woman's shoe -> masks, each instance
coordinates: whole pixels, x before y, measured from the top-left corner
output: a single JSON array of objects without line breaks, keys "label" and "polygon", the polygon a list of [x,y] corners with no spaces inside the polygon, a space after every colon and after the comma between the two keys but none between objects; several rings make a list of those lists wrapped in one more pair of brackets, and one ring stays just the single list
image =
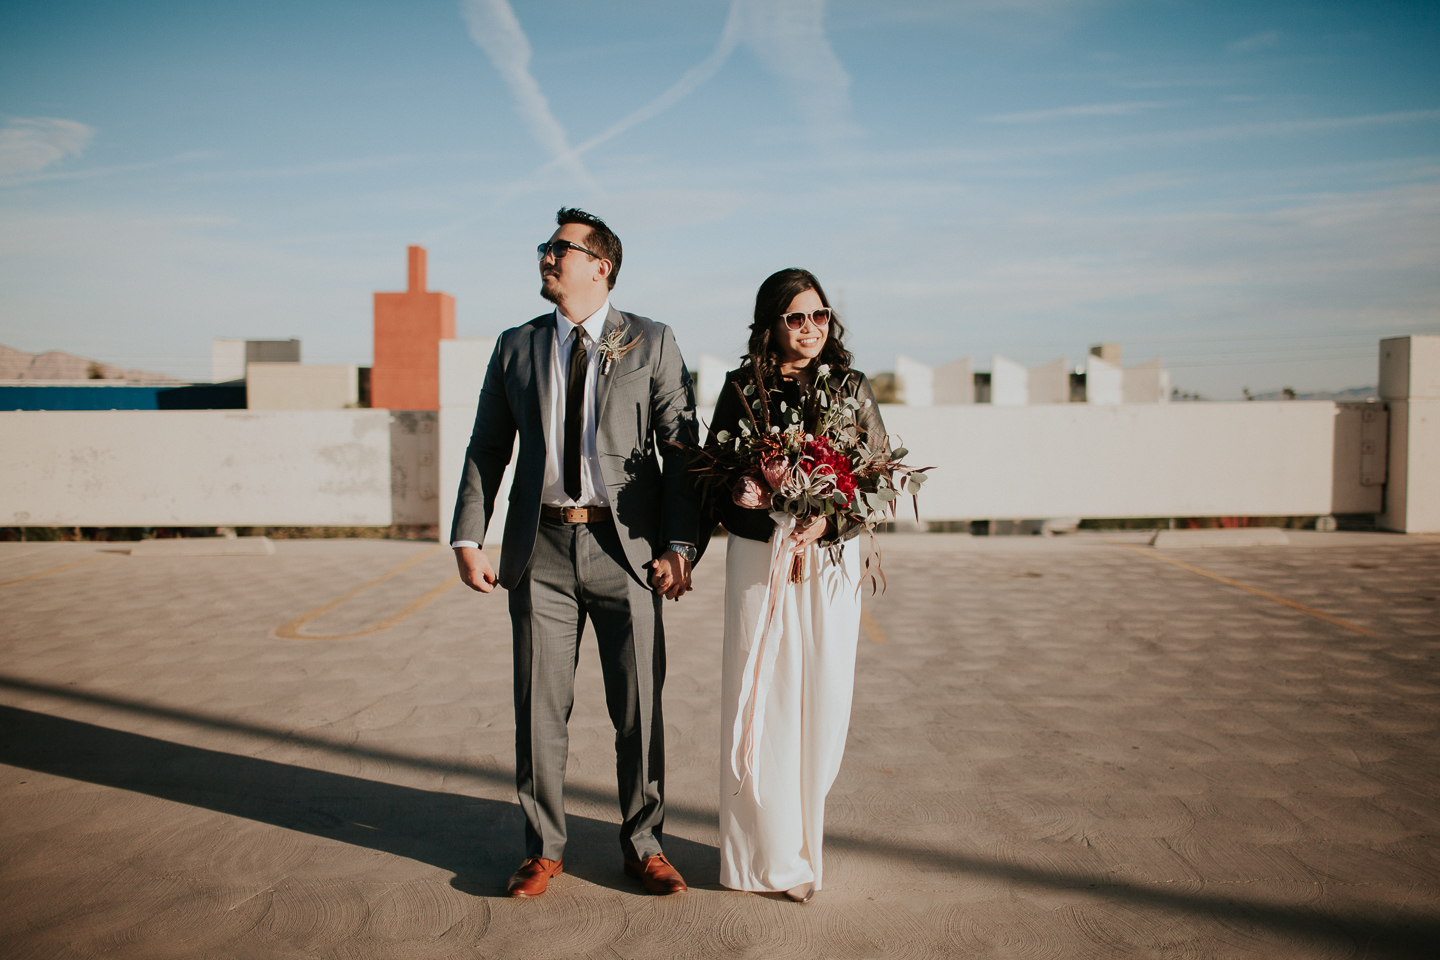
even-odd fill
[{"label": "woman's shoe", "polygon": [[815,891],[813,884],[802,884],[785,891],[785,895],[791,900],[798,903],[807,903],[813,898]]}]

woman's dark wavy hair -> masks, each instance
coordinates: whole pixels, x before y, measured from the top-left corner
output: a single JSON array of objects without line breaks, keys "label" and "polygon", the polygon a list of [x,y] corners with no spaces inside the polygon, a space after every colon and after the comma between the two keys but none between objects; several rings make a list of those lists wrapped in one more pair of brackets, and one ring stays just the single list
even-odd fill
[{"label": "woman's dark wavy hair", "polygon": [[[830,302],[817,278],[806,269],[786,268],[773,274],[762,283],[757,294],[747,353],[741,357],[742,367],[749,365],[763,383],[773,383],[778,376],[779,363],[777,347],[772,343],[774,327],[795,297],[806,290],[814,290],[824,306],[831,307]],[[852,355],[843,345],[844,328],[838,315],[833,315],[828,327],[828,336],[817,362],[831,365],[838,374],[851,368]]]}]

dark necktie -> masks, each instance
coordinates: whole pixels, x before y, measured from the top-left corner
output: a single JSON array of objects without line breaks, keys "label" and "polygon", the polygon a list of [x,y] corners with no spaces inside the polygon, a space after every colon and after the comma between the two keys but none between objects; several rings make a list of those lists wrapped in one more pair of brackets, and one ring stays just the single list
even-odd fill
[{"label": "dark necktie", "polygon": [[581,440],[584,426],[583,405],[587,363],[587,353],[581,327],[576,325],[570,357],[567,388],[564,445],[564,490],[570,498],[578,502],[581,496]]}]

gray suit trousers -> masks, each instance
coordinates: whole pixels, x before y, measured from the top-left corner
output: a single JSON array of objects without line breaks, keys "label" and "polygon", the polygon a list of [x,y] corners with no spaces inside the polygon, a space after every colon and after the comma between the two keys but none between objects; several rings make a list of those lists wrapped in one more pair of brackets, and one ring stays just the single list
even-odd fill
[{"label": "gray suit trousers", "polygon": [[574,699],[574,677],[586,618],[593,623],[603,673],[607,708],[616,732],[617,777],[622,823],[619,837],[624,857],[636,861],[660,853],[663,824],[664,732],[661,702],[665,660],[659,596],[638,582],[630,572],[614,523],[567,524],[541,517],[529,568],[508,596],[513,631],[517,790],[526,818],[526,856],[558,860],[562,856],[567,836],[562,787],[568,758],[568,723]]}]

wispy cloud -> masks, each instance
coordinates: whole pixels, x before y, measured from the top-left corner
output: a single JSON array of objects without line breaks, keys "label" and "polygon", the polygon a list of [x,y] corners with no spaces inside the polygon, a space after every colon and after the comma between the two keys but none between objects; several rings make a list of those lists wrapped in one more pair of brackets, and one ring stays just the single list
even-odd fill
[{"label": "wispy cloud", "polygon": [[1234,41],[1227,45],[1226,49],[1232,53],[1252,53],[1278,46],[1281,40],[1281,33],[1276,30],[1266,30]]},{"label": "wispy cloud", "polygon": [[36,173],[67,156],[79,156],[93,138],[94,129],[77,121],[54,118],[18,118],[10,121],[0,132],[0,178]]},{"label": "wispy cloud", "polygon": [[407,155],[390,155],[318,162],[307,164],[240,170],[219,170],[193,174],[186,178],[194,182],[222,182],[298,178],[356,173],[434,160],[435,156]]},{"label": "wispy cloud", "polygon": [[811,136],[823,142],[853,137],[861,131],[850,115],[849,93],[850,77],[830,44],[824,28],[824,0],[733,0],[743,18],[746,42],[767,70],[781,79],[798,107]]},{"label": "wispy cloud", "polygon": [[184,153],[148,161],[72,170],[45,171],[11,176],[0,176],[0,187],[6,187],[48,182],[99,180],[122,175],[154,170],[179,164],[213,159],[218,155],[211,151],[188,151]]},{"label": "wispy cloud", "polygon": [[994,115],[981,118],[987,122],[1012,124],[1036,123],[1075,118],[1127,116],[1152,109],[1174,105],[1172,101],[1141,101],[1082,105]]},{"label": "wispy cloud", "polygon": [[1069,139],[1002,147],[949,147],[925,148],[906,151],[879,151],[855,158],[857,168],[898,170],[961,164],[1000,164],[1045,157],[1181,146],[1203,143],[1316,135],[1362,128],[1440,121],[1440,109],[1431,109],[1308,119],[1282,120],[1176,129],[1101,137]]},{"label": "wispy cloud", "polygon": [[530,71],[532,49],[527,37],[507,0],[461,0],[460,8],[473,40],[483,50],[509,90],[516,109],[537,143],[550,155],[552,163],[567,170],[582,184],[593,191],[599,188],[570,144],[567,132],[552,113],[547,99]]}]

